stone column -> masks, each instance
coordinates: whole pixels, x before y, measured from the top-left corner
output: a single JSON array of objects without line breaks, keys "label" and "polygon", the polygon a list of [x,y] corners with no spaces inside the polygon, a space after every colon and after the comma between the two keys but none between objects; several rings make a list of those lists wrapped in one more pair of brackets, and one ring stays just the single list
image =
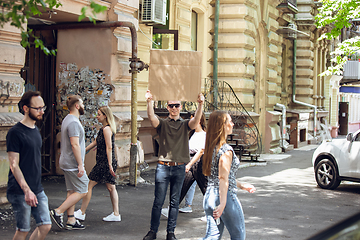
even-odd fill
[{"label": "stone column", "polygon": [[6,150],[6,135],[9,129],[19,121],[21,120],[23,115],[19,113],[17,105],[24,91],[24,80],[21,78],[20,73],[25,61],[25,49],[20,44],[21,38],[21,34],[20,30],[14,27],[9,24],[5,24],[3,28],[0,28],[0,105],[0,204],[7,202],[6,195],[7,175],[8,177],[9,165]]},{"label": "stone column", "polygon": [[[301,0],[297,2],[299,12],[296,17],[297,21],[298,30],[302,31],[310,35],[310,37],[298,34],[297,43],[297,49],[296,82],[296,100],[306,103],[315,105],[315,102],[312,97],[316,94],[313,87],[314,85],[313,76],[314,78],[314,45],[313,41],[314,35],[312,31],[314,27],[314,19],[312,13],[313,10],[312,1]],[[300,105],[295,105],[294,108],[308,108],[308,107]]]},{"label": "stone column", "polygon": [[[111,84],[115,86],[114,93],[111,100],[110,105],[114,115],[117,127],[117,132],[115,136],[115,145],[118,164],[118,171],[119,177],[116,181],[121,181],[128,178],[129,166],[130,161],[131,129],[131,75],[129,65],[129,58],[131,58],[132,51],[131,44],[131,34],[129,28],[117,28],[113,31],[114,37],[113,47],[114,53],[111,57]],[[116,21],[129,21],[134,23],[135,27],[139,30],[139,26],[138,19],[133,16],[139,9],[139,0],[135,0],[133,1],[116,1],[113,7],[114,11],[109,13],[109,19]],[[144,37],[142,33],[139,31],[137,42],[138,40],[138,57],[143,57],[140,53],[144,48],[151,49],[151,43],[148,39],[141,41]],[[139,81],[137,99],[135,102],[143,101],[145,93],[143,87],[144,83]],[[142,146],[138,140],[138,149],[139,151],[137,163],[144,161]],[[146,33],[151,32],[151,28],[142,25],[142,30]],[[137,120],[138,124],[137,128],[139,129],[142,118],[138,115]],[[149,63],[148,59],[141,58],[142,61]],[[144,46],[144,42],[148,43],[148,45]],[[142,74],[148,74],[144,70]],[[138,74],[139,79],[140,74]]]}]

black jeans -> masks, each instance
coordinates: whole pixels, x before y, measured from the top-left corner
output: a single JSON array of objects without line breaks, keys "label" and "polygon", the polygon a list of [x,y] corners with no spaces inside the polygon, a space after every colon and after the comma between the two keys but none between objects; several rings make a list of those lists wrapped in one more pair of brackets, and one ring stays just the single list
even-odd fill
[{"label": "black jeans", "polygon": [[205,194],[207,186],[207,181],[208,183],[207,177],[203,175],[202,170],[202,158],[204,157],[201,157],[190,169],[185,175],[185,178],[182,186],[180,198],[179,203],[183,200],[194,181],[196,181],[203,195]]}]

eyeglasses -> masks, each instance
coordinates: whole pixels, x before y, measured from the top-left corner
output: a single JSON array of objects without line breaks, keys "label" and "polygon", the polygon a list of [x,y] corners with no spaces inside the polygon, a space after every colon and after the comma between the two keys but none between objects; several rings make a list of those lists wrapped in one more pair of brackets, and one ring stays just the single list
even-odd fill
[{"label": "eyeglasses", "polygon": [[180,107],[180,104],[169,104],[167,105],[171,108],[175,107],[178,108]]},{"label": "eyeglasses", "polygon": [[36,108],[29,106],[28,107],[37,111],[38,112],[44,111],[44,113],[47,107],[45,106],[37,108]]}]

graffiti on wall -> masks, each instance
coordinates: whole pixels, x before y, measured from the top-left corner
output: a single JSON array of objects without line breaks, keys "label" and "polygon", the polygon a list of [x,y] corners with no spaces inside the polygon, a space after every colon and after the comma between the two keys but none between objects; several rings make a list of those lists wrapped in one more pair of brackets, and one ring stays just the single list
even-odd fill
[{"label": "graffiti on wall", "polygon": [[10,82],[8,81],[4,82],[6,81],[0,80],[0,97],[4,97],[8,98],[10,95]]},{"label": "graffiti on wall", "polygon": [[84,127],[86,140],[91,142],[95,138],[98,131],[99,125],[96,118],[98,108],[109,104],[111,95],[114,90],[114,86],[105,82],[106,77],[106,73],[99,69],[91,69],[88,67],[82,67],[80,70],[75,63],[60,63],[59,80],[57,102],[58,100],[57,115],[57,130],[60,131],[62,120],[69,112],[66,106],[66,102],[67,96],[75,94],[80,95],[83,100],[85,108],[85,115],[80,116],[80,120]]},{"label": "graffiti on wall", "polygon": [[20,83],[7,81],[0,79],[0,97],[5,97],[7,98],[11,96],[21,96],[23,93],[23,85]]}]

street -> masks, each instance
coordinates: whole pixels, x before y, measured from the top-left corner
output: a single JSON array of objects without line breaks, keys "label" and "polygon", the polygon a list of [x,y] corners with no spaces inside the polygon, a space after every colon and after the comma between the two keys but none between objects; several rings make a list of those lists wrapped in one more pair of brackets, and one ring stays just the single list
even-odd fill
[{"label": "street", "polygon": [[[303,240],[359,211],[360,201],[359,197],[360,189],[360,184],[347,182],[342,184],[335,190],[324,190],[317,187],[311,163],[312,154],[315,146],[307,146],[299,150],[295,150],[282,154],[273,155],[267,154],[261,156],[267,163],[253,166],[243,165],[238,172],[238,177],[241,181],[253,184],[258,190],[252,194],[239,190],[238,196],[242,204],[245,215],[247,240],[269,240],[290,239]],[[69,232],[64,230],[59,230],[54,224],[46,239],[85,239],[89,240],[98,239],[118,239],[125,240],[142,239],[149,229],[154,187],[154,168],[142,173],[142,177],[149,183],[133,187],[125,185],[117,187],[120,199],[120,211],[122,218],[122,222],[103,222],[101,218],[111,213],[111,205],[109,195],[105,185],[96,185],[93,191],[93,196],[88,209],[85,224],[87,228],[83,230]],[[205,233],[206,223],[199,220],[204,214],[202,208],[202,195],[199,189],[196,189],[192,213],[179,213],[175,234],[177,238],[189,240],[201,238]],[[48,194],[50,208],[54,208],[61,204],[65,198],[66,192],[63,177],[45,177],[43,183],[47,196]],[[10,209],[1,206],[0,228],[2,229],[1,239],[11,239],[15,230],[15,223]],[[165,239],[166,233],[166,219],[162,217],[157,239]],[[225,228],[223,239],[229,239],[229,234]],[[78,202],[76,209],[81,206]],[[164,206],[168,204],[167,199]]]},{"label": "street", "polygon": [[239,196],[244,207],[248,240],[258,240],[262,239],[266,240],[285,239],[304,239],[359,211],[360,199],[359,200],[360,186],[358,183],[350,183],[342,184],[335,190],[325,190],[318,187],[315,180],[311,160],[313,150],[305,151],[294,150],[290,152],[291,156],[281,161],[272,161],[268,163],[266,167],[254,167],[245,169],[241,171],[239,176],[241,180],[250,182],[257,186],[258,190],[256,194],[242,194]]}]

